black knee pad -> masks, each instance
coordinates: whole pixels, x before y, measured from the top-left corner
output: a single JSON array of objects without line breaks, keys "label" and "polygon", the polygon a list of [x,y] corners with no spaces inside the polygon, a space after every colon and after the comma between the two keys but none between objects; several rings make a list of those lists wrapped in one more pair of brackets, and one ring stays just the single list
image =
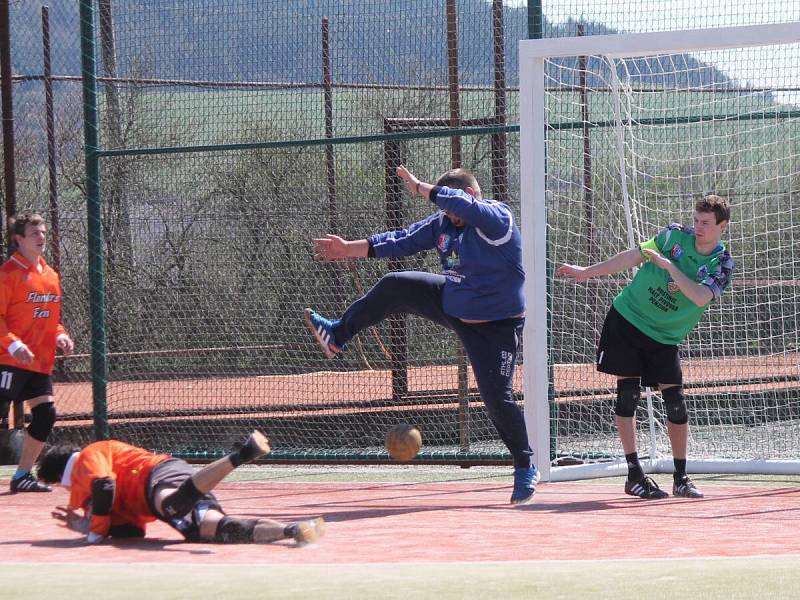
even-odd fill
[{"label": "black knee pad", "polygon": [[668,421],[674,424],[680,425],[688,423],[688,413],[682,386],[674,386],[661,391]]},{"label": "black knee pad", "polygon": [[204,495],[196,487],[192,479],[188,478],[171,494],[164,499],[161,507],[162,511],[167,518],[171,519],[183,517],[189,514],[192,510],[194,506]]},{"label": "black knee pad", "polygon": [[640,383],[638,378],[625,378],[618,380],[617,386],[617,399],[615,407],[615,415],[622,417],[634,417],[641,397],[641,390]]},{"label": "black knee pad", "polygon": [[257,519],[242,519],[225,516],[219,521],[216,532],[213,540],[218,543],[248,543],[253,541],[254,537],[254,531],[257,523]]},{"label": "black knee pad", "polygon": [[27,429],[29,435],[33,438],[41,442],[46,442],[51,432],[56,421],[56,411],[53,402],[44,402],[36,406],[31,409],[32,420]]}]

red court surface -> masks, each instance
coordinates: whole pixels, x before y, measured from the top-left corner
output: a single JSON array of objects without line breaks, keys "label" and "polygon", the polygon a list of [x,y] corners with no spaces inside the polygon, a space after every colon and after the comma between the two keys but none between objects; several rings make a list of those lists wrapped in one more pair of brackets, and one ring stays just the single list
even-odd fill
[{"label": "red court surface", "polygon": [[703,486],[707,497],[701,500],[669,499],[649,502],[624,495],[619,485],[570,483],[541,484],[533,503],[516,509],[507,504],[511,486],[498,483],[331,484],[271,483],[223,483],[216,492],[228,514],[272,517],[285,521],[322,514],[328,522],[327,535],[316,545],[300,548],[288,543],[229,546],[185,543],[166,524],[152,523],[145,540],[125,540],[92,547],[80,545],[79,536],[59,526],[49,517],[52,506],[66,503],[67,495],[62,488],[50,494],[0,494],[0,562],[67,562],[86,561],[110,563],[156,562],[300,564],[482,561],[655,558],[729,557],[800,554],[800,489],[786,488]]}]

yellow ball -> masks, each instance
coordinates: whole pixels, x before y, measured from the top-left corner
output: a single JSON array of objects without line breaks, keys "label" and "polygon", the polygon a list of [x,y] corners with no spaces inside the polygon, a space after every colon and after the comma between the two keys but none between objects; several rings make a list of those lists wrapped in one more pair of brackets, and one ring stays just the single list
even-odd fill
[{"label": "yellow ball", "polygon": [[403,423],[393,427],[387,432],[385,440],[385,446],[391,457],[397,461],[408,461],[413,459],[418,453],[422,445],[422,436],[418,429],[411,425]]}]

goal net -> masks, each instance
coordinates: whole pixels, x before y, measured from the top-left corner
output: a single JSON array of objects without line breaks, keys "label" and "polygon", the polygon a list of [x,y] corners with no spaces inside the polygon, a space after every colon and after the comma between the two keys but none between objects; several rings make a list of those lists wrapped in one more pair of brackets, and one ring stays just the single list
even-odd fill
[{"label": "goal net", "polygon": [[[626,472],[614,423],[615,379],[595,371],[595,348],[609,305],[634,274],[630,272],[574,284],[553,276],[559,264],[591,265],[639,244],[673,221],[690,225],[695,201],[711,192],[727,197],[732,206],[731,224],[723,239],[735,261],[734,279],[719,301],[714,301],[681,348],[685,392],[690,414],[689,470],[713,472],[800,472],[800,365],[799,334],[800,260],[794,256],[800,234],[800,47],[800,23],[779,25],[526,41],[520,43],[521,193],[529,308],[524,369],[526,416],[545,475],[556,480]],[[656,392],[645,394],[637,416],[638,450],[650,472],[671,471],[672,458],[661,397]]]}]

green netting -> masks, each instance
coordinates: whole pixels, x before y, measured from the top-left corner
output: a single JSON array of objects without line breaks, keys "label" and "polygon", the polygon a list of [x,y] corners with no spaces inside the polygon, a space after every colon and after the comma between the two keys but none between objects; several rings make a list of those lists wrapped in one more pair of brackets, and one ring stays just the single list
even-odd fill
[{"label": "green netting", "polygon": [[[398,263],[365,261],[340,270],[311,261],[310,240],[329,231],[350,239],[407,224],[428,214],[430,207],[407,197],[387,173],[400,160],[429,181],[456,163],[474,170],[488,195],[508,201],[519,218],[518,40],[535,35],[536,10],[542,5],[544,37],[585,35],[786,22],[796,17],[793,0],[754,3],[746,10],[715,0],[694,7],[684,2],[538,2],[470,0],[353,1],[194,0],[104,0],[92,2],[97,66],[105,301],[106,373],[95,373],[95,385],[106,389],[110,435],[159,450],[198,456],[217,454],[254,426],[269,432],[278,457],[380,459],[383,433],[398,421],[411,421],[422,429],[427,457],[503,458],[506,454],[465,371],[455,336],[415,318],[392,321],[364,334],[335,362],[323,360],[301,321],[305,305],[335,315],[390,269],[438,269],[433,255]],[[57,255],[66,291],[65,320],[78,344],[78,357],[58,362],[59,437],[92,438],[91,284],[88,269],[80,36],[77,0],[50,2],[57,232],[50,261]],[[50,215],[45,88],[42,63],[41,1],[11,0],[18,207],[34,207]],[[594,342],[599,317],[592,313],[567,332],[554,330],[554,361],[581,362]],[[558,106],[565,129],[582,121],[576,103],[576,71],[564,68],[549,101]],[[580,152],[574,140],[550,146],[554,181],[578,181]],[[763,97],[750,96],[748,108],[735,95],[722,95],[717,106],[685,112],[661,109],[658,118],[725,112],[764,112]],[[567,195],[575,205],[565,212],[565,261],[582,243],[580,197]],[[735,125],[716,122],[706,136],[728,144]],[[678,153],[674,127],[659,132],[660,152]],[[611,290],[564,307],[606,306]],[[574,418],[577,430],[591,436],[594,415]],[[614,146],[595,142],[598,164]],[[596,210],[594,228],[603,232],[608,214]],[[772,219],[792,219],[773,205],[765,205]],[[431,132],[457,128],[460,137],[431,137]],[[559,410],[583,411],[583,404],[561,404]],[[761,243],[754,233],[742,236],[744,245]],[[708,327],[722,326],[720,313],[713,313]],[[743,206],[759,219],[761,204]],[[596,140],[613,134],[597,127]]]},{"label": "green netting", "polygon": [[[723,238],[737,263],[732,283],[681,345],[684,380],[692,421],[691,457],[701,459],[796,460],[799,417],[797,260],[787,250],[797,244],[798,142],[800,135],[796,73],[800,52],[798,44],[780,44],[773,47],[740,48],[655,56],[555,58],[548,62],[544,87],[547,130],[547,194],[548,252],[552,264],[595,264],[654,236],[663,227],[674,222],[691,225],[695,201],[710,192],[730,199],[733,219]],[[594,372],[596,343],[610,304],[633,274],[627,271],[578,285],[552,277],[547,302],[552,327],[551,364],[553,370],[552,437],[554,458],[565,456],[587,460],[619,458],[624,455],[614,424],[615,378]],[[639,451],[654,458],[672,453],[660,396],[655,393],[652,425],[647,411],[639,410]]]}]

